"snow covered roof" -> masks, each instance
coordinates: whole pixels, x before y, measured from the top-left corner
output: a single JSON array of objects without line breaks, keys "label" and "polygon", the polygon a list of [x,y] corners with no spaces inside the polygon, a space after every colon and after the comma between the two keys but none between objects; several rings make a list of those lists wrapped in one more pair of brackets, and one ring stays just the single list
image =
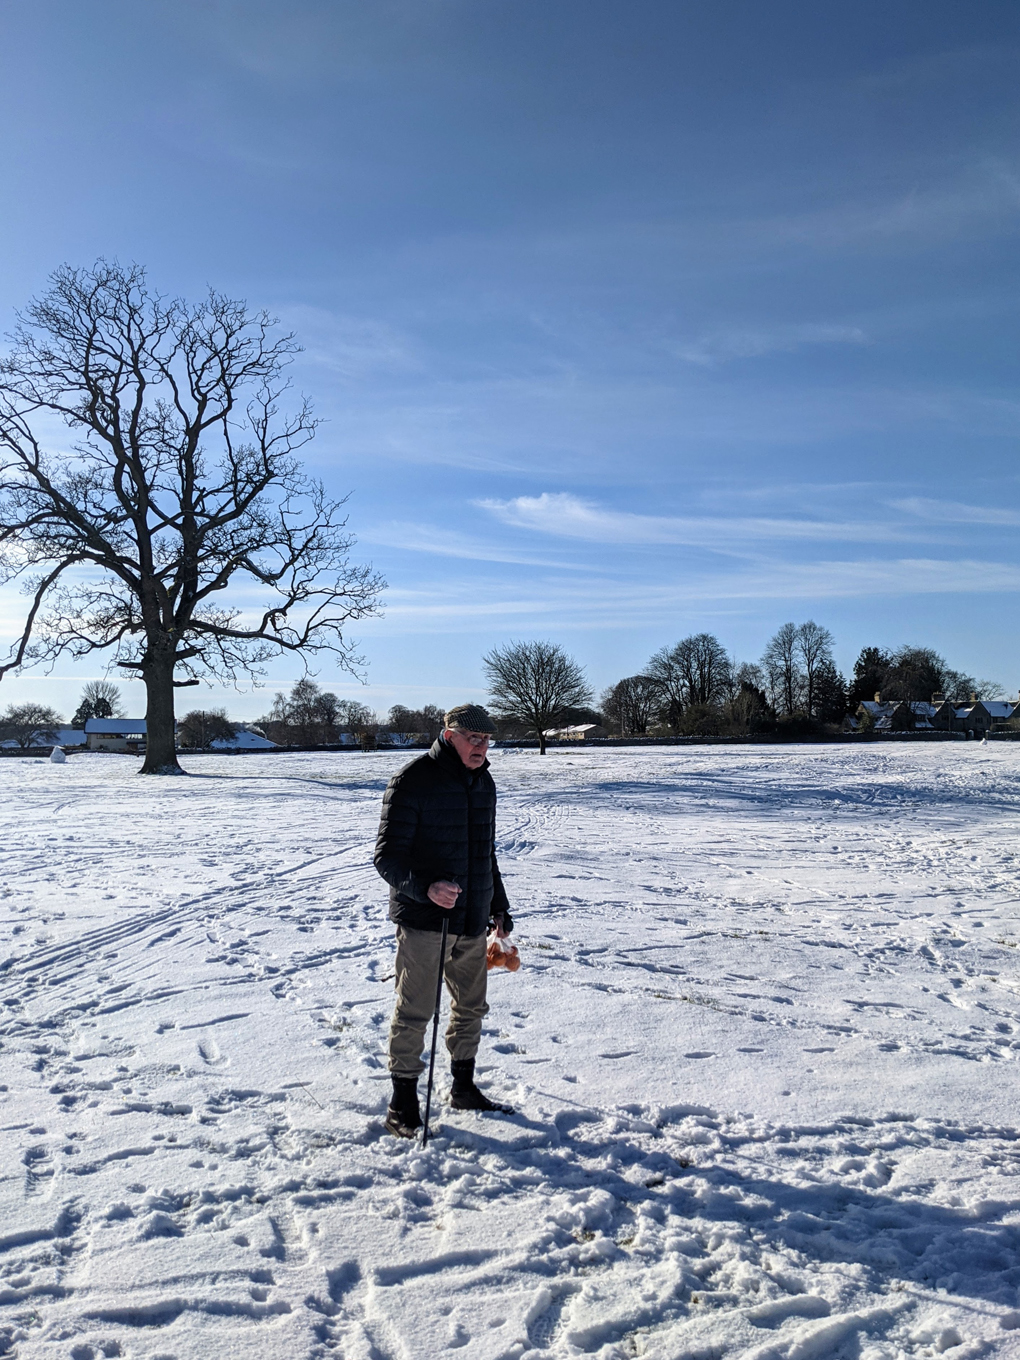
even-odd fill
[{"label": "snow covered roof", "polygon": [[591,722],[586,724],[578,724],[557,729],[550,729],[545,731],[544,735],[548,737],[580,735],[593,730],[599,725]]},{"label": "snow covered roof", "polygon": [[234,737],[229,740],[222,738],[215,739],[209,744],[213,749],[230,750],[238,749],[261,750],[276,749],[277,744],[271,741],[261,734],[253,732],[245,728],[239,727]]},{"label": "snow covered roof", "polygon": [[[56,735],[56,741],[44,740],[37,735],[31,744],[34,747],[48,747],[53,745],[68,746],[79,746],[85,744],[85,734],[83,730],[64,727],[52,728]],[[0,747],[7,749],[14,749],[18,747],[19,743],[13,739],[7,739],[0,743]]]},{"label": "snow covered roof", "polygon": [[1007,719],[1012,716],[1014,709],[1014,705],[1008,701],[1002,700],[985,700],[980,702],[992,718]]},{"label": "snow covered roof", "polygon": [[85,729],[86,734],[129,735],[146,733],[146,719],[116,718],[105,719],[91,718],[86,720]]}]

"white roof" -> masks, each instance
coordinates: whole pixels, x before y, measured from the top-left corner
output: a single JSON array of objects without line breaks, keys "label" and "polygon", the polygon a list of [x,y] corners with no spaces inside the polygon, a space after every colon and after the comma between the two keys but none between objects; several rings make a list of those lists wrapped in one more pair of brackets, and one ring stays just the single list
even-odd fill
[{"label": "white roof", "polygon": [[578,724],[557,729],[550,729],[545,731],[544,736],[553,736],[569,734],[583,733],[592,730],[599,725],[591,722],[586,724]]},{"label": "white roof", "polygon": [[229,740],[221,738],[214,739],[210,744],[211,748],[224,750],[239,749],[258,749],[263,750],[276,749],[276,744],[262,735],[243,729],[238,729],[234,738]]},{"label": "white roof", "polygon": [[85,733],[90,734],[129,735],[136,734],[146,734],[146,721],[143,717],[139,719],[123,718],[113,718],[107,719],[91,718],[86,720]]},{"label": "white roof", "polygon": [[[30,745],[34,747],[48,747],[53,745],[68,746],[85,745],[85,734],[82,730],[64,727],[57,727],[51,730],[56,734],[56,741],[44,740],[37,735]],[[13,739],[7,739],[0,743],[4,749],[14,749],[18,747],[18,742]]]}]

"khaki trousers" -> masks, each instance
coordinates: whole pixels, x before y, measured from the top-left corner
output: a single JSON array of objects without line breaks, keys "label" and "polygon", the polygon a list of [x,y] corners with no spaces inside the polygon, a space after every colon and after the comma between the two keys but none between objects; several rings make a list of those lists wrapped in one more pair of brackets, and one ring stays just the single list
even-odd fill
[{"label": "khaki trousers", "polygon": [[[427,1028],[434,1012],[442,933],[397,926],[396,982],[396,1001],[389,1035],[389,1071],[396,1076],[417,1078],[424,1069],[423,1053]],[[486,955],[487,942],[485,933],[474,937],[448,934],[444,974],[446,985],[452,999],[450,1020],[446,1032],[446,1045],[453,1061],[475,1058],[478,1049],[482,1022],[489,1009],[486,1000],[487,978]]]}]

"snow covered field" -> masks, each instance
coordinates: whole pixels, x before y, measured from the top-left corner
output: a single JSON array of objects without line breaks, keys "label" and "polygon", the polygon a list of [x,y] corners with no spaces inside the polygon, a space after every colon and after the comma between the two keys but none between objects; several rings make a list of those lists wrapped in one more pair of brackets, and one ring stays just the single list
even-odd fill
[{"label": "snow covered field", "polygon": [[407,753],[186,758],[190,779],[138,779],[133,757],[78,755],[61,767],[34,760],[0,761],[5,830],[0,868],[0,1353],[24,1360],[425,1359],[459,1352],[476,1360],[580,1356],[669,1360],[1020,1356],[1020,911],[1020,745],[902,746],[495,752],[502,866],[519,918],[520,973],[495,976],[480,1062],[482,1085],[520,1110],[512,1119],[440,1112],[438,1136],[426,1152],[383,1134],[385,1038],[392,993],[392,934],[371,855],[381,789]]}]

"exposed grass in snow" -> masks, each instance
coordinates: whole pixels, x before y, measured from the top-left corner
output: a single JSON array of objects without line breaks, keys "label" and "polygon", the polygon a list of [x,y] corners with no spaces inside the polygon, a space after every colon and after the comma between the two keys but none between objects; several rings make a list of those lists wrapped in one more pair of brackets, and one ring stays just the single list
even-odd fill
[{"label": "exposed grass in snow", "polygon": [[764,1360],[1020,1355],[1020,1153],[1017,1085],[1020,753],[1008,746],[896,747],[496,752],[502,865],[520,920],[521,973],[493,978],[480,1080],[520,1111],[511,1119],[440,1112],[436,1139],[425,1152],[384,1135],[385,1043],[392,988],[392,933],[370,857],[382,787],[406,754],[185,758],[191,779],[139,780],[130,757],[0,762],[8,829],[0,869],[0,1353],[27,1360],[125,1357],[418,1360],[459,1352],[478,1360],[581,1356]]}]

